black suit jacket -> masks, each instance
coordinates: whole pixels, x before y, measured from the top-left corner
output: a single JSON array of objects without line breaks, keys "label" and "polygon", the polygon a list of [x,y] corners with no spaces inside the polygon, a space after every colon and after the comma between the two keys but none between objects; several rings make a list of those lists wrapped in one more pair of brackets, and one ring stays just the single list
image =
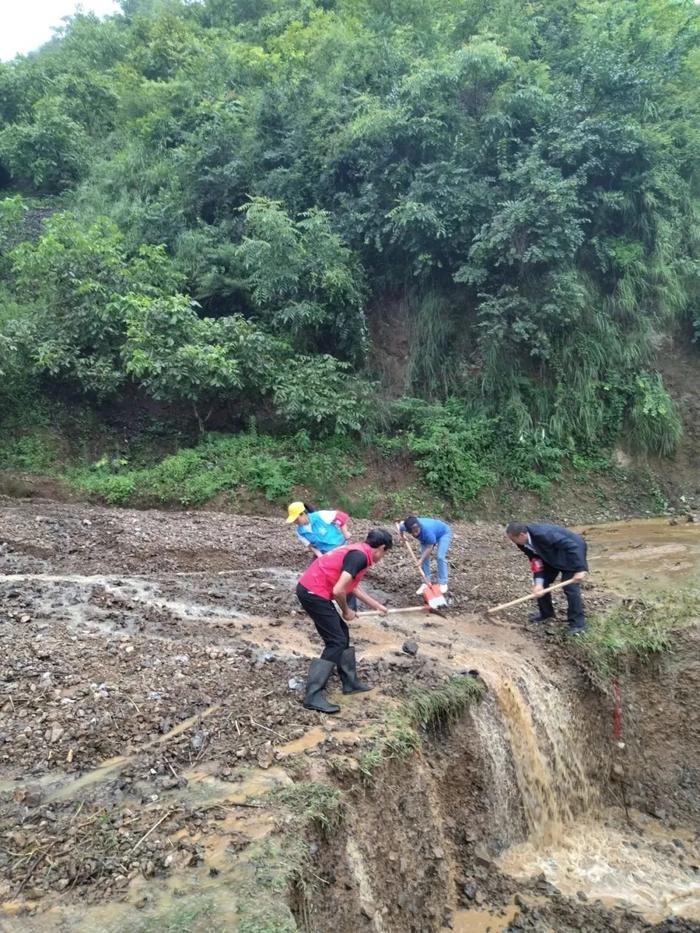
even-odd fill
[{"label": "black suit jacket", "polygon": [[[547,565],[560,571],[569,572],[588,571],[588,566],[586,557],[587,547],[585,539],[573,531],[560,526],[548,524],[533,524],[526,526],[536,553]],[[530,556],[532,552],[527,545],[518,545],[523,552]]]}]

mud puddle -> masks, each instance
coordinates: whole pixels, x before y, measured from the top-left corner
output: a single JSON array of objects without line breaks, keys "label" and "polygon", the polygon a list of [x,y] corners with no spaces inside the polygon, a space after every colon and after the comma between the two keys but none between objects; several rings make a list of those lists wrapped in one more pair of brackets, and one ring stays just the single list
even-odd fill
[{"label": "mud puddle", "polygon": [[620,522],[584,527],[583,531],[589,544],[589,556],[593,579],[608,588],[627,596],[638,596],[640,585],[646,588],[666,588],[680,584],[697,588],[700,580],[700,524],[692,523],[670,525],[668,519],[657,518],[645,520]]}]

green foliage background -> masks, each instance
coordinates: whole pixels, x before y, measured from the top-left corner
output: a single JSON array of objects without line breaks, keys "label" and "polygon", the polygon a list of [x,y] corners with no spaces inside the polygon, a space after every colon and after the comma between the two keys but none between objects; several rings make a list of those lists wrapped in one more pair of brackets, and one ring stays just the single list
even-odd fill
[{"label": "green foliage background", "polygon": [[[204,501],[207,493],[251,482],[272,498],[286,495],[294,468],[281,457],[278,477],[232,467],[191,489],[188,477],[207,463],[218,443],[237,464],[240,451],[308,438],[307,463],[330,450],[372,447],[388,459],[408,453],[429,490],[457,505],[500,481],[538,491],[558,476],[566,460],[601,458],[619,437],[642,454],[672,454],[682,433],[680,417],[655,368],[656,337],[671,330],[698,336],[698,167],[700,163],[700,9],[690,0],[344,0],[121,0],[121,13],[103,20],[80,13],[41,51],[0,65],[0,399],[6,464],[22,438],[20,415],[51,400],[103,413],[113,405],[158,406],[163,420],[188,418],[202,442],[183,458],[181,502]],[[149,480],[123,471],[101,478],[99,469],[80,482],[112,501],[126,501]],[[384,362],[404,346],[400,378]],[[253,446],[247,428],[253,416],[258,425]]]}]

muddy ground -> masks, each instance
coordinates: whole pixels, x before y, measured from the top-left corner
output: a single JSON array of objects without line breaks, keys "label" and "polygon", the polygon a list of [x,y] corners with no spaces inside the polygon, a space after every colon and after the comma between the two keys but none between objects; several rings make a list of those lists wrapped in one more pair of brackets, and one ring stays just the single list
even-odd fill
[{"label": "muddy ground", "polygon": [[[447,620],[416,613],[364,620],[353,627],[364,674],[376,687],[370,695],[343,699],[340,717],[323,719],[301,707],[302,681],[320,643],[294,597],[295,580],[307,562],[292,532],[281,520],[201,512],[182,513],[105,509],[76,504],[4,499],[0,504],[0,682],[0,928],[16,930],[234,929],[247,908],[237,903],[229,920],[220,885],[210,891],[220,927],[205,912],[177,925],[147,925],[169,896],[186,901],[190,889],[201,890],[255,862],[244,854],[262,840],[279,836],[290,816],[263,794],[300,780],[335,780],[340,772],[353,774],[392,705],[418,687],[437,688],[455,674],[477,669],[506,643],[511,654],[563,670],[585,688],[586,676],[567,641],[525,624],[527,605],[493,622],[483,610],[528,591],[528,563],[493,523],[457,524],[451,554],[451,596]],[[478,887],[481,905],[498,907],[531,890],[482,865],[465,865],[465,877],[445,877],[441,898],[447,909],[407,912],[405,929],[438,930]],[[520,906],[511,929],[626,929],[648,928],[638,916],[631,927],[624,914],[537,889],[546,904]],[[417,605],[415,569],[399,547],[366,578],[372,592],[392,606]],[[401,929],[371,912],[354,916],[336,929]],[[588,610],[602,610],[614,597],[594,575],[585,592]],[[360,541],[370,524],[356,521],[351,530]],[[319,918],[338,908],[321,902]],[[698,929],[681,921],[667,929]],[[591,781],[600,761],[591,757]],[[337,889],[324,878],[322,888]]]}]

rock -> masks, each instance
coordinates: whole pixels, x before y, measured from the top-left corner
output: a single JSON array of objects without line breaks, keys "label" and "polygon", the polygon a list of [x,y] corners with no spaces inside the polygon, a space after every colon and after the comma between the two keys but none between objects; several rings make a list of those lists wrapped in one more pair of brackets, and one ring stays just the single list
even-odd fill
[{"label": "rock", "polygon": [[363,904],[361,908],[361,912],[366,919],[372,920],[376,913],[376,909],[373,905],[367,904]]},{"label": "rock", "polygon": [[289,689],[296,691],[300,690],[304,688],[305,682],[301,677],[296,676],[289,679],[288,684]]},{"label": "rock", "polygon": [[53,744],[59,741],[64,734],[65,730],[58,725],[54,725],[50,732],[49,741]]},{"label": "rock", "polygon": [[[477,887],[474,883],[464,884],[463,892],[464,896],[469,900],[474,900],[476,896],[477,892]],[[517,898],[516,901],[517,904]]]},{"label": "rock", "polygon": [[474,897],[474,901],[478,906],[483,905],[485,901],[485,897],[483,893],[479,890],[477,890]]},{"label": "rock", "polygon": [[441,860],[445,858],[445,853],[443,849],[439,846],[435,846],[432,850],[433,857],[437,860]]},{"label": "rock", "polygon": [[492,860],[484,850],[476,850],[473,857],[475,862],[478,866],[488,868],[492,866]]},{"label": "rock", "polygon": [[402,646],[402,651],[406,654],[410,656],[416,656],[418,652],[418,644],[413,640],[406,640]]},{"label": "rock", "polygon": [[34,807],[39,806],[42,800],[42,793],[40,789],[36,788],[32,788],[27,790],[24,796],[24,803],[29,807]]},{"label": "rock", "polygon": [[274,759],[274,751],[271,742],[268,741],[259,751],[257,757],[257,761],[259,766],[264,769],[268,769],[271,765]]}]

